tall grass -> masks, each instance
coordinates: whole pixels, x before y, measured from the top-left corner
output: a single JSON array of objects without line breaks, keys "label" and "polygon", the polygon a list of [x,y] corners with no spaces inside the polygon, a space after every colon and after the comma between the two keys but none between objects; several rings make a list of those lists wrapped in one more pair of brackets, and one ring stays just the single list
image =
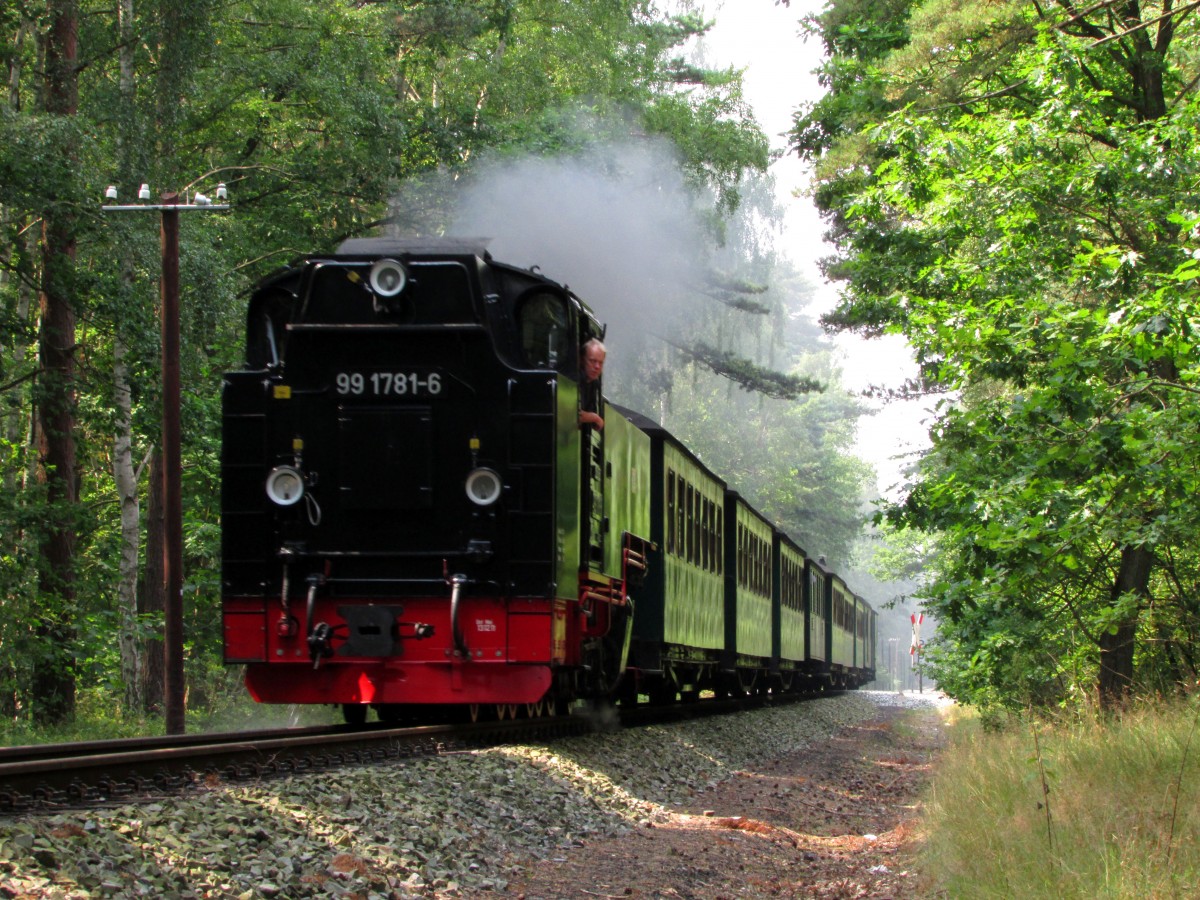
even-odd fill
[{"label": "tall grass", "polygon": [[926,809],[921,872],[935,883],[930,894],[955,898],[1199,898],[1200,890],[1200,702],[1139,706],[1112,720],[1089,715],[1067,721],[1014,723],[1000,733],[982,730],[978,718],[963,716],[951,727],[951,745],[939,764]]}]

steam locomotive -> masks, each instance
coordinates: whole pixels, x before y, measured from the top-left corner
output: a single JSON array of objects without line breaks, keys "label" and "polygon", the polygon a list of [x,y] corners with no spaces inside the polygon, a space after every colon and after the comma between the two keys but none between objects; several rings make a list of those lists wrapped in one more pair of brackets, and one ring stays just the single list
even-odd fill
[{"label": "steam locomotive", "polygon": [[[331,254],[309,256],[258,284],[248,304],[245,366],[223,378],[222,595],[225,661],[244,665],[247,689],[260,703],[339,704],[347,721],[360,724],[373,707],[381,720],[559,714],[578,700],[681,702],[709,691],[722,695],[854,687],[874,679],[876,613],[821,561],[810,557],[664,428],[593,393],[580,371],[579,348],[605,331],[580,297],[541,274],[495,261],[481,242],[453,239],[354,239]],[[599,397],[603,428],[580,424],[580,407]]]}]

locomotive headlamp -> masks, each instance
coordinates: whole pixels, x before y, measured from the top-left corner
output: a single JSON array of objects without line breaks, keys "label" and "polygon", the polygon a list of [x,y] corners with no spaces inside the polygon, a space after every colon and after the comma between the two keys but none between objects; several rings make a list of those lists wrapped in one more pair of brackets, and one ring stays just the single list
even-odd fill
[{"label": "locomotive headlamp", "polygon": [[467,495],[472,502],[480,506],[489,506],[493,504],[499,499],[502,489],[502,483],[499,474],[492,469],[480,467],[471,471],[466,479],[465,486]]},{"label": "locomotive headlamp", "polygon": [[401,263],[393,259],[386,258],[379,260],[372,266],[369,277],[369,283],[372,290],[379,296],[387,298],[398,296],[404,289],[407,282],[407,274]]},{"label": "locomotive headlamp", "polygon": [[302,473],[293,466],[282,465],[276,467],[268,474],[265,485],[268,498],[277,505],[284,507],[294,505],[304,496],[304,479]]}]

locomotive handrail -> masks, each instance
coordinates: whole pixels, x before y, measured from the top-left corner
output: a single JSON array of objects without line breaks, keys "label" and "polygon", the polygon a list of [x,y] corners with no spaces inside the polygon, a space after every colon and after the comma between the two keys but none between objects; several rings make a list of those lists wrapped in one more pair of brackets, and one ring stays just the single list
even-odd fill
[{"label": "locomotive handrail", "polygon": [[288,332],[350,332],[361,331],[375,333],[385,333],[408,334],[454,332],[487,334],[487,327],[477,323],[414,324],[334,323],[288,323],[285,327]]},{"label": "locomotive handrail", "polygon": [[635,552],[630,550],[625,550],[626,554],[624,558],[625,564],[645,571],[648,567],[644,556]]},{"label": "locomotive handrail", "polygon": [[[326,584],[342,586],[371,585],[444,585],[445,581],[441,578],[387,578],[383,577],[371,578],[340,577],[332,575],[326,577]],[[496,589],[500,586],[496,581],[486,581],[472,582],[476,585]]]},{"label": "locomotive handrail", "polygon": [[[640,537],[629,532],[625,532],[623,536],[622,559],[622,580],[626,590],[640,588],[649,569],[649,558],[648,551],[656,550],[657,546],[653,541]],[[636,571],[631,574],[631,569]]]},{"label": "locomotive handrail", "polygon": [[585,602],[592,601],[598,601],[607,603],[617,606],[623,606],[627,601],[627,596],[622,589],[611,589],[607,592],[586,589],[581,592],[580,599]]},{"label": "locomotive handrail", "polygon": [[460,626],[459,620],[460,602],[463,588],[468,582],[467,576],[460,574],[453,574],[446,579],[451,588],[451,626],[452,636],[456,651],[463,658],[470,659],[470,653],[466,645]]},{"label": "locomotive handrail", "polygon": [[293,558],[351,559],[366,558],[445,558],[468,557],[472,555],[472,551],[464,549],[452,550],[440,550],[434,549],[415,551],[328,551],[317,549],[313,550],[293,550]]}]

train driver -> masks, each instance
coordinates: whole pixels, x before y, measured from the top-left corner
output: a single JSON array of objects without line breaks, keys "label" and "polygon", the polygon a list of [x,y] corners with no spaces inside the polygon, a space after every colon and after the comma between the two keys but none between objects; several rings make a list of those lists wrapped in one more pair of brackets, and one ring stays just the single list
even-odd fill
[{"label": "train driver", "polygon": [[593,338],[586,342],[581,349],[581,372],[583,376],[583,382],[581,386],[581,408],[579,419],[580,426],[589,425],[600,429],[604,429],[604,421],[600,414],[602,398],[600,381],[606,356],[606,348],[600,340]]}]

